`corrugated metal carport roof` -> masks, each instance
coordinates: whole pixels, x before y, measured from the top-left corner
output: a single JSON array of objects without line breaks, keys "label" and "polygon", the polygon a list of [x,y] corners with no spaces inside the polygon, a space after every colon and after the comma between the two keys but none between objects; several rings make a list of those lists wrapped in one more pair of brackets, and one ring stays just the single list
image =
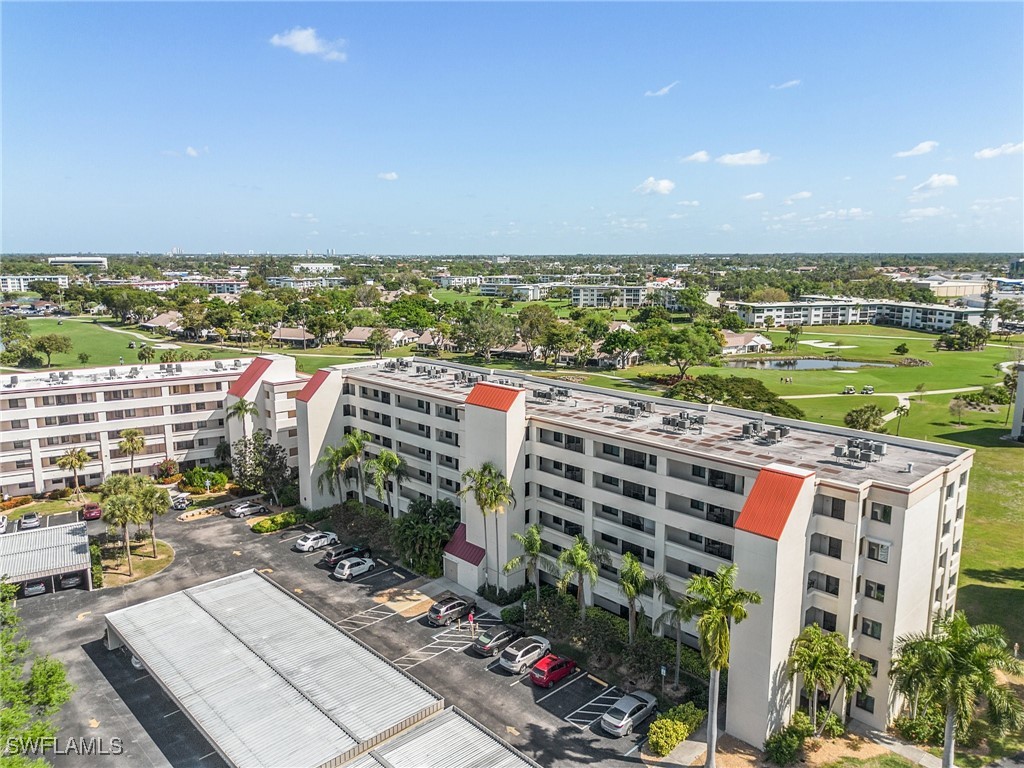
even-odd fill
[{"label": "corrugated metal carport roof", "polygon": [[18,582],[87,570],[91,567],[86,522],[79,522],[63,525],[38,528],[0,536],[0,576],[7,576],[9,581]]},{"label": "corrugated metal carport roof", "polygon": [[345,755],[352,756],[439,710],[444,705],[440,697],[349,636],[318,613],[259,574],[249,570],[106,615],[108,626],[123,640],[230,765],[245,766],[321,766]]}]

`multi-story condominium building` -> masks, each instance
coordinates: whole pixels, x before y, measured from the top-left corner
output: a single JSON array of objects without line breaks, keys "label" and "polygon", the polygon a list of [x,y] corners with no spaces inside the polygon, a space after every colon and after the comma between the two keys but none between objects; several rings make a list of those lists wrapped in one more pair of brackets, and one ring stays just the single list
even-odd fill
[{"label": "multi-story condominium building", "polygon": [[49,257],[47,261],[49,265],[64,265],[80,267],[98,267],[105,270],[108,264],[107,258],[100,256],[89,256],[77,255],[75,256],[67,256]]},{"label": "multi-story condominium building", "polygon": [[266,278],[269,286],[273,288],[292,288],[301,291],[307,291],[322,287],[322,279],[317,276],[297,276],[272,276]]},{"label": "multi-story condominium building", "polygon": [[294,264],[292,268],[294,273],[299,273],[303,272],[317,274],[328,274],[337,270],[337,265],[325,262],[307,262]]},{"label": "multi-story condominium building", "polygon": [[528,284],[522,283],[514,284],[480,283],[479,296],[507,296],[519,301],[538,301],[546,298],[551,288],[556,286],[552,284]]},{"label": "multi-story condominium building", "polygon": [[641,307],[649,301],[650,289],[643,285],[619,285],[599,284],[597,285],[573,285],[571,291],[571,301],[574,306],[583,308],[616,306],[630,308]]},{"label": "multi-story condominium building", "polygon": [[807,326],[819,325],[870,324],[891,325],[910,329],[930,331],[943,331],[962,321],[974,325],[983,325],[983,309],[964,307],[953,307],[941,304],[927,304],[879,299],[864,299],[841,297],[806,296],[797,301],[773,302],[729,302],[730,306],[748,326],[760,327],[769,322],[777,327],[797,324]]},{"label": "multi-story condominium building", "polygon": [[37,281],[55,283],[62,288],[67,288],[69,285],[69,279],[67,275],[56,274],[58,275],[0,275],[0,292],[26,292],[30,290],[29,284]]},{"label": "multi-story condominium building", "polygon": [[243,396],[256,404],[260,412],[247,423],[248,435],[256,428],[267,429],[295,461],[298,453],[294,397],[307,381],[296,376],[293,357],[269,356],[221,361],[202,361],[4,375],[0,382],[0,489],[11,496],[36,494],[73,484],[73,474],[58,467],[55,462],[70,447],[83,447],[92,459],[79,474],[82,484],[96,485],[108,474],[128,471],[132,460],[117,449],[122,429],[139,428],[145,436],[146,448],[133,461],[144,472],[169,456],[184,467],[215,464],[215,450],[222,440],[234,441],[242,436],[242,424],[226,417],[226,407]]},{"label": "multi-story condominium building", "polygon": [[[626,610],[616,579],[622,556],[630,551],[652,572],[664,573],[673,592],[682,594],[691,575],[710,573],[723,564],[738,563],[740,585],[759,591],[764,599],[734,631],[729,681],[728,732],[756,746],[787,721],[800,695],[785,672],[792,640],[812,621],[839,634],[873,669],[869,692],[851,697],[851,716],[869,725],[883,728],[898,703],[887,676],[892,643],[901,634],[928,629],[933,613],[954,608],[972,450],[768,416],[760,413],[615,392],[528,376],[415,359],[331,367],[317,372],[297,396],[301,503],[314,509],[340,501],[317,487],[319,457],[352,429],[372,434],[369,455],[388,447],[404,459],[410,476],[392,491],[401,512],[416,498],[448,499],[461,506],[463,520],[445,554],[445,575],[472,591],[485,581],[507,587],[523,582],[523,571],[505,575],[501,567],[520,551],[511,535],[538,521],[554,554],[569,546],[578,534],[606,548],[612,557],[587,599],[618,614]],[[459,498],[463,472],[488,461],[497,465],[515,490],[516,504],[485,520],[471,497]],[[641,598],[648,621],[665,610],[658,593]],[[692,625],[683,639],[696,644]]]},{"label": "multi-story condominium building", "polygon": [[213,294],[226,295],[239,294],[249,286],[247,280],[215,278],[190,278],[183,282],[187,284],[195,284]]},{"label": "multi-story condominium building", "polygon": [[101,288],[107,287],[128,286],[140,290],[157,293],[164,293],[178,287],[180,281],[176,280],[169,280],[149,281],[137,279],[121,279],[107,278],[94,281],[94,285]]},{"label": "multi-story condominium building", "polygon": [[463,276],[439,275],[431,278],[439,287],[448,288],[479,285],[482,279],[480,276]]}]

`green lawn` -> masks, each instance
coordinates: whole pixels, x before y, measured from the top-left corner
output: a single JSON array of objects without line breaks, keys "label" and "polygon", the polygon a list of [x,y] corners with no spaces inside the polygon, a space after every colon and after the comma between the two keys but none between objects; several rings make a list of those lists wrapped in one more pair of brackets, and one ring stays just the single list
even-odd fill
[{"label": "green lawn", "polygon": [[[804,411],[807,420],[822,423],[844,426],[843,417],[850,411],[868,405],[875,405],[881,408],[884,413],[888,413],[894,410],[898,404],[897,398],[889,396],[850,395],[841,397],[826,397],[792,400],[791,403]],[[896,428],[896,420],[887,425],[889,434],[895,434]],[[900,426],[901,435],[906,436],[905,419]]]}]

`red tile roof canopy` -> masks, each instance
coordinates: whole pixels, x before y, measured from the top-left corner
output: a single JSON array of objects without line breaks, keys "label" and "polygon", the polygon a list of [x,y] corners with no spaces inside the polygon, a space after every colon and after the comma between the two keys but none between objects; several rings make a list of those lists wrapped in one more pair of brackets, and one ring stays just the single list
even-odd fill
[{"label": "red tile roof canopy", "polygon": [[805,483],[812,482],[814,473],[801,470],[782,470],[769,466],[760,470],[750,493],[735,524],[735,528],[779,541],[790,514]]},{"label": "red tile roof canopy", "polygon": [[468,405],[474,405],[501,411],[508,412],[518,397],[522,394],[522,390],[482,382],[475,384],[465,402]]},{"label": "red tile roof canopy", "polygon": [[451,539],[444,549],[445,553],[449,554],[458,559],[460,559],[473,565],[478,566],[485,556],[485,550],[481,547],[468,542],[466,538],[466,524],[460,523],[457,527]]},{"label": "red tile roof canopy", "polygon": [[329,371],[321,369],[315,372],[300,392],[296,395],[295,399],[304,402],[309,402],[323,383],[329,377]]},{"label": "red tile roof canopy", "polygon": [[227,394],[240,398],[244,398],[272,364],[272,360],[261,357],[256,357],[249,365],[245,371],[234,383],[228,390]]}]

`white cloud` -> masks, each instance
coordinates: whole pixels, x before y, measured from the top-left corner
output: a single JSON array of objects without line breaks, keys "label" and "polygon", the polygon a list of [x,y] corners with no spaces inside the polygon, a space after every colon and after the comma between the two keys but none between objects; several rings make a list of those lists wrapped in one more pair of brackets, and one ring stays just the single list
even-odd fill
[{"label": "white cloud", "polygon": [[189,157],[195,158],[199,156],[199,151],[192,147],[193,146],[188,146],[185,151],[185,154]]},{"label": "white cloud", "polygon": [[904,181],[908,178],[905,174],[901,174],[894,177],[893,176],[893,181]]},{"label": "white cloud", "polygon": [[378,174],[377,177],[380,179],[388,181],[394,181],[398,179],[398,174],[393,171],[389,172],[383,172]]},{"label": "white cloud", "polygon": [[975,159],[991,159],[1003,155],[1021,154],[1024,149],[1024,142],[1015,144],[1007,143],[995,148],[985,148],[974,153]]},{"label": "white cloud", "polygon": [[269,42],[276,47],[283,47],[301,55],[314,55],[326,61],[337,62],[346,62],[347,56],[341,49],[345,44],[345,40],[328,41],[318,36],[314,27],[295,27],[285,33],[273,35]]},{"label": "white cloud", "polygon": [[319,219],[312,213],[291,213],[289,218],[312,224],[319,223]]},{"label": "white cloud", "polygon": [[910,150],[896,152],[893,156],[897,158],[902,158],[923,155],[928,153],[940,145],[937,141],[929,140],[918,144]]},{"label": "white cloud", "polygon": [[833,210],[826,211],[813,217],[816,220],[862,220],[872,215],[870,211],[865,211],[857,206],[853,208]]},{"label": "white cloud", "polygon": [[700,206],[700,201],[696,200],[685,200],[680,202],[677,204],[681,206],[692,207],[696,207]]},{"label": "white cloud", "polygon": [[701,150],[681,159],[684,162],[695,162],[704,163],[710,161],[710,156],[708,152],[704,150]]},{"label": "white cloud", "polygon": [[717,228],[718,231],[725,232],[729,232],[733,231],[732,225],[728,224],[723,224]]},{"label": "white cloud", "polygon": [[801,84],[801,80],[797,79],[793,79],[780,84],[773,84],[768,87],[773,90],[779,90],[786,89],[798,86]]},{"label": "white cloud", "polygon": [[656,180],[653,176],[647,178],[644,182],[635,188],[634,191],[645,195],[654,194],[667,195],[676,187],[675,183],[667,179]]},{"label": "white cloud", "polygon": [[745,195],[744,195],[742,199],[748,201],[755,201],[764,199],[765,195],[761,192],[757,192]]},{"label": "white cloud", "polygon": [[746,152],[730,154],[724,154],[716,158],[716,162],[726,165],[740,166],[747,165],[759,165],[767,163],[770,158],[770,154],[762,152],[760,149],[754,149]]},{"label": "white cloud", "polygon": [[912,194],[907,198],[911,202],[917,202],[941,194],[945,188],[954,187],[958,186],[958,180],[956,176],[951,174],[932,174],[927,180],[913,187]]},{"label": "white cloud", "polygon": [[793,204],[794,201],[806,199],[812,197],[812,193],[808,191],[802,191],[789,196],[784,200],[785,204],[789,205]]},{"label": "white cloud", "polygon": [[680,81],[677,80],[666,86],[654,91],[649,90],[644,93],[645,97],[659,97],[667,95]]},{"label": "white cloud", "polygon": [[912,209],[901,215],[901,220],[906,223],[911,223],[930,218],[945,216],[949,211],[944,207],[928,207],[926,208],[916,208]]}]

